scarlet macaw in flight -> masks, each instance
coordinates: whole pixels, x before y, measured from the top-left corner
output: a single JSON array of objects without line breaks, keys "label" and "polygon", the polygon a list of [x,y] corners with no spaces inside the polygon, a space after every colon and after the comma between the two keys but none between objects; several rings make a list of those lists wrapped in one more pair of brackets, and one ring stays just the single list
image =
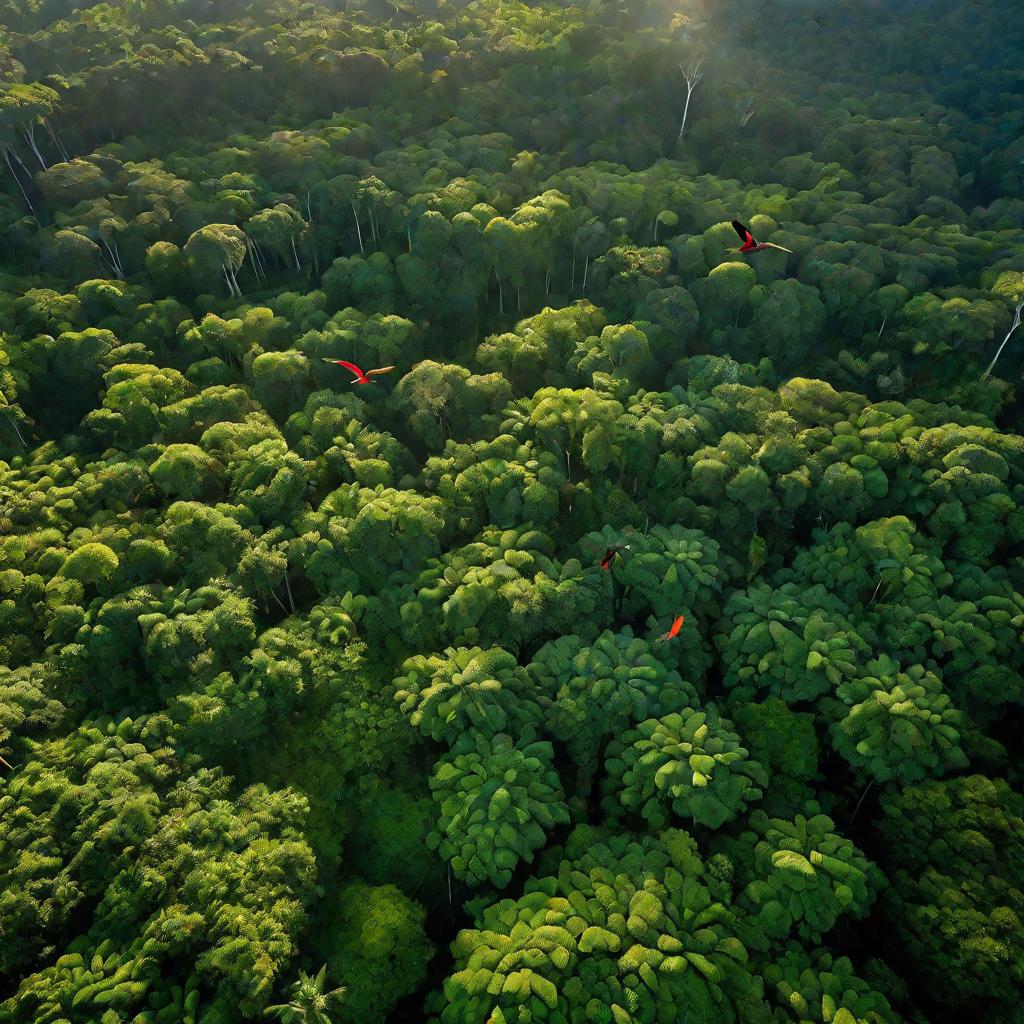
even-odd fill
[{"label": "scarlet macaw in flight", "polygon": [[609,570],[616,557],[621,550],[628,550],[631,546],[628,544],[619,543],[614,545],[609,546],[599,563],[602,570]]},{"label": "scarlet macaw in flight", "polygon": [[681,628],[685,620],[685,615],[679,615],[674,621],[669,631],[657,639],[660,644],[671,640],[678,636]]},{"label": "scarlet macaw in flight", "polygon": [[732,253],[739,253],[743,254],[760,251],[769,248],[777,249],[789,253],[793,251],[769,242],[757,242],[748,228],[737,220],[732,220],[732,226],[743,243],[739,249],[728,250]]},{"label": "scarlet macaw in flight", "polygon": [[370,370],[365,373],[357,366],[353,363],[342,360],[337,360],[324,357],[324,361],[330,363],[339,365],[355,373],[358,376],[350,383],[359,384],[367,384],[372,382],[369,378],[388,373],[394,370],[395,366],[389,366]]}]

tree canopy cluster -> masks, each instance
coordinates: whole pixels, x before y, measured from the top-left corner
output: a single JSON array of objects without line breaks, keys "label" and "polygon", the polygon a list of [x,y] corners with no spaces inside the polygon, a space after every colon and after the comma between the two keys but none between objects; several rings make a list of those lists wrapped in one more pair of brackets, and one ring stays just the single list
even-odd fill
[{"label": "tree canopy cluster", "polygon": [[[15,1024],[223,1024],[268,1019],[314,1024],[1019,1024],[1024,947],[1024,447],[1018,392],[1024,360],[1024,31],[1000,0],[630,2],[522,0],[0,0],[0,1022]],[[734,218],[780,248],[737,255]],[[396,370],[359,387],[331,359]]]}]

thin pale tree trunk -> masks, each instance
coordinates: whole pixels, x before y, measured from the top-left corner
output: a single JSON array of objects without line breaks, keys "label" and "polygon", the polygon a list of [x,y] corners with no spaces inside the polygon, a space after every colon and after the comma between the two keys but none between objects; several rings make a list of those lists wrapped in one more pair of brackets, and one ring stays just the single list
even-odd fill
[{"label": "thin pale tree trunk", "polygon": [[850,820],[852,824],[858,813],[862,803],[868,792],[874,784],[874,780],[870,780],[862,793],[853,813]]},{"label": "thin pale tree trunk", "polygon": [[683,137],[685,130],[689,107],[694,87],[691,87],[688,80],[687,87],[687,96],[679,132],[677,137],[680,141]]},{"label": "thin pale tree trunk", "polygon": [[31,123],[26,126],[23,125],[23,132],[25,139],[34,155],[35,155],[43,170],[47,170],[48,166],[35,141],[35,126]]},{"label": "thin pale tree trunk", "polygon": [[700,71],[700,64],[699,62],[688,72],[680,66],[680,69],[683,73],[687,86],[687,96],[682,119],[677,139],[681,140],[684,134],[687,120],[689,106],[693,92],[703,77],[703,75]]},{"label": "thin pale tree trunk", "polygon": [[43,123],[53,144],[65,162],[69,161],[69,155],[57,131],[52,126],[48,120],[44,120]]},{"label": "thin pale tree trunk", "polygon": [[102,243],[107,252],[109,258],[105,260],[119,280],[123,280],[124,276],[123,269],[115,246],[113,249],[110,244],[106,240],[101,238]]},{"label": "thin pale tree trunk", "polygon": [[258,243],[252,242],[253,251],[265,282],[267,278],[267,272],[261,248]]},{"label": "thin pale tree trunk", "polygon": [[359,241],[360,253],[365,254],[360,224],[357,209],[354,200],[351,204],[357,229],[357,236]]},{"label": "thin pale tree trunk", "polygon": [[589,256],[586,256],[585,267],[582,283],[581,295],[585,296],[587,277],[589,266]]},{"label": "thin pale tree trunk", "polygon": [[1024,309],[1024,303],[1016,305],[1014,322],[1004,339],[988,367],[985,371],[981,378],[982,381],[986,380],[995,366],[1003,350],[1010,338],[1021,322],[1022,309]]},{"label": "thin pale tree trunk", "polygon": [[291,247],[292,247],[296,270],[297,272],[301,272],[301,267],[297,253],[294,236],[291,236]]},{"label": "thin pale tree trunk", "polygon": [[690,101],[692,94],[692,89],[688,88],[687,97],[681,124],[677,138],[682,139],[684,134]]},{"label": "thin pale tree trunk", "polygon": [[248,235],[245,235],[246,242],[247,254],[258,283],[261,281],[261,276],[260,269],[258,265],[253,244]]},{"label": "thin pale tree trunk", "polygon": [[16,172],[11,162],[10,155],[10,150],[8,146],[3,146],[4,159],[12,176],[16,182],[23,197],[29,209],[34,213],[34,208],[21,181]]},{"label": "thin pale tree trunk", "polygon": [[577,246],[575,242],[574,243],[572,253],[572,264],[570,288],[570,296],[574,294],[576,270],[576,252]]},{"label": "thin pale tree trunk", "polygon": [[27,449],[27,445],[14,418],[13,413],[12,414],[8,408],[8,418],[19,440],[24,448]]}]

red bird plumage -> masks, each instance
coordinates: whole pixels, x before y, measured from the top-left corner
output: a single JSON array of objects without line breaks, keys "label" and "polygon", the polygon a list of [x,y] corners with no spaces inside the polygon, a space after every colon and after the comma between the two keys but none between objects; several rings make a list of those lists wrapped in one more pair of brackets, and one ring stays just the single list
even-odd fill
[{"label": "red bird plumage", "polygon": [[738,251],[743,252],[755,251],[756,243],[750,231],[744,225],[733,219],[732,226],[739,236],[743,244]]},{"label": "red bird plumage", "polygon": [[674,621],[668,632],[659,637],[659,642],[665,642],[677,637],[685,620],[685,615],[679,615]]},{"label": "red bird plumage", "polygon": [[337,359],[330,359],[325,357],[323,361],[341,366],[356,374],[356,378],[351,382],[357,384],[367,384],[372,382],[369,378],[391,372],[396,368],[391,366],[373,369],[365,373],[356,365],[348,361]]},{"label": "red bird plumage", "polygon": [[629,550],[630,544],[624,544],[620,542],[607,548],[599,563],[602,570],[609,570],[617,555],[623,550]]},{"label": "red bird plumage", "polygon": [[743,244],[730,252],[743,254],[761,251],[765,249],[772,248],[789,253],[793,251],[769,242],[757,242],[748,228],[737,220],[732,220],[732,226]]}]

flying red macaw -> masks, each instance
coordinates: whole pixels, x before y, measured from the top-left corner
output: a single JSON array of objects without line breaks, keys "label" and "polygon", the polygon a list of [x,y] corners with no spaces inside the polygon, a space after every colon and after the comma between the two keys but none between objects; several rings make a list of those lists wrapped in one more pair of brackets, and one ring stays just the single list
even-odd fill
[{"label": "flying red macaw", "polygon": [[601,570],[609,570],[617,555],[623,550],[628,550],[631,546],[620,542],[609,546],[599,562]]},{"label": "flying red macaw", "polygon": [[789,253],[793,251],[769,242],[757,242],[748,228],[737,220],[732,220],[732,226],[740,238],[743,244],[739,249],[728,250],[732,253],[739,253],[743,254],[760,251],[769,248],[777,249]]},{"label": "flying red macaw", "polygon": [[359,384],[367,384],[372,382],[369,378],[388,373],[394,370],[395,366],[389,366],[370,370],[365,373],[357,366],[353,363],[342,360],[337,360],[324,357],[324,361],[330,363],[339,365],[355,373],[358,376],[350,383]]},{"label": "flying red macaw", "polygon": [[657,639],[660,644],[671,640],[678,636],[681,628],[685,621],[685,615],[679,615],[674,621],[669,631]]}]

